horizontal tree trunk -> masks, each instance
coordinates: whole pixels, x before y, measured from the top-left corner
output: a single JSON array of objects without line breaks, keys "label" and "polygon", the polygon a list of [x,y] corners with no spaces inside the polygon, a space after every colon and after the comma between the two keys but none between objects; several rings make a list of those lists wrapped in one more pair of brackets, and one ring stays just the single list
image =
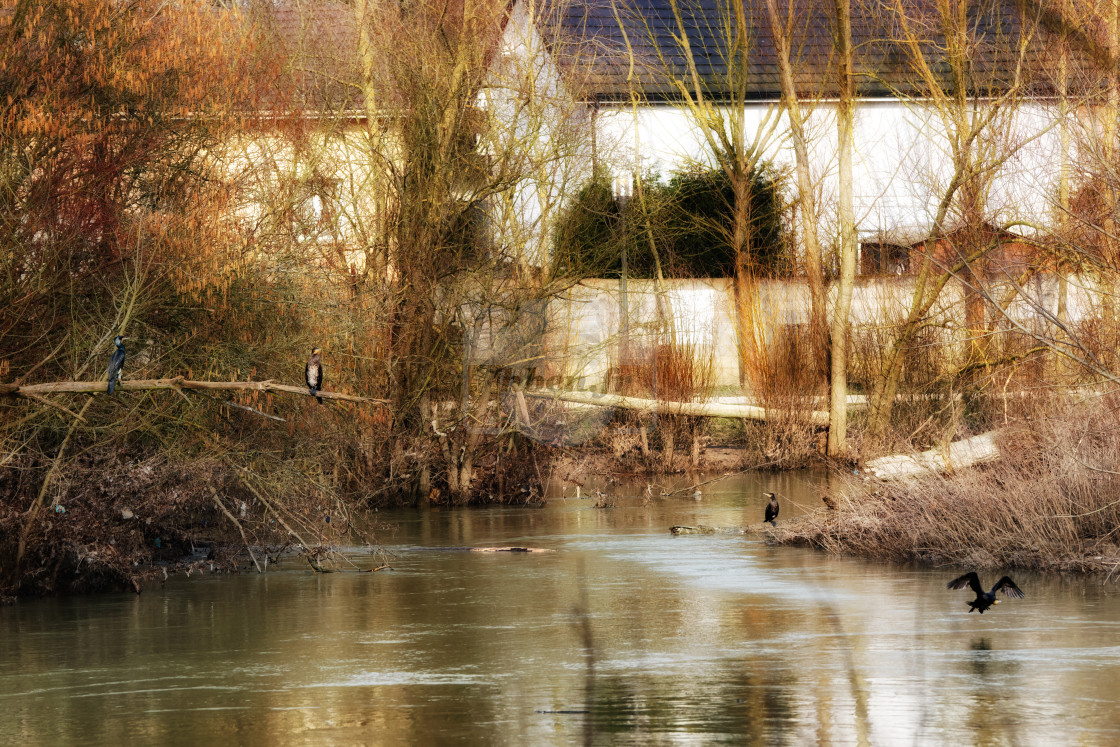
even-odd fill
[{"label": "horizontal tree trunk", "polygon": [[[271,380],[259,381],[200,381],[188,380],[182,377],[145,380],[125,380],[118,383],[116,389],[120,391],[177,390],[258,391],[287,393],[301,395],[309,395],[309,388],[276,383]],[[61,381],[26,385],[0,383],[0,396],[21,397],[36,399],[44,395],[64,393],[107,394],[107,381]],[[387,400],[377,399],[319,390],[315,395],[321,398],[352,402],[388,404]]]},{"label": "horizontal tree trunk", "polygon": [[885,480],[927,476],[935,473],[966,468],[996,460],[1000,455],[997,439],[997,432],[993,431],[951,443],[947,449],[937,448],[911,455],[895,455],[878,458],[866,463],[865,469],[875,477]]},{"label": "horizontal tree trunk", "polygon": [[[619,408],[660,413],[723,418],[748,419],[764,421],[773,417],[786,417],[791,414],[755,405],[706,402],[682,402],[647,399],[610,394],[598,394],[582,391],[537,391],[525,391],[526,396],[538,399],[547,399],[585,405]],[[829,420],[827,411],[809,410],[795,413],[809,424],[826,427]]]}]

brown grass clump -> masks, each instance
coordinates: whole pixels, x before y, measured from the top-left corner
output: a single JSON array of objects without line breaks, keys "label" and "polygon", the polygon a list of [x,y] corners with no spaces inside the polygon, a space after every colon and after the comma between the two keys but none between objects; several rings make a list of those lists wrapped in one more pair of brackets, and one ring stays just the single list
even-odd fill
[{"label": "brown grass clump", "polygon": [[987,467],[968,470],[958,474],[901,482],[867,482],[853,476],[843,480],[825,500],[836,509],[821,511],[790,531],[783,541],[810,544],[830,552],[901,561],[917,560],[979,568],[1016,568],[1113,572],[1120,564],[1120,445],[1120,398],[1115,394],[1088,402],[1047,407],[1051,415],[1029,417],[1026,411],[1003,432],[1001,460]]},{"label": "brown grass clump", "polygon": [[[679,414],[675,409],[675,403],[703,401],[710,395],[713,370],[712,352],[710,348],[687,340],[644,347],[631,346],[625,360],[612,367],[607,377],[612,389],[622,395],[658,400],[657,414],[629,412],[621,413],[615,427],[606,436],[617,458],[637,447],[648,466],[672,472],[676,453],[680,445],[688,443],[690,464],[694,467],[699,464],[701,443],[707,419]],[[654,459],[650,440],[660,446],[660,459]]]},{"label": "brown grass clump", "polygon": [[827,410],[827,383],[818,361],[814,359],[814,344],[811,326],[785,324],[766,316],[759,308],[759,300],[756,294],[750,301],[740,303],[740,313],[746,314],[749,320],[746,331],[740,330],[740,357],[747,393],[768,411],[765,423],[744,423],[744,435],[748,450],[758,452],[750,459],[789,468],[807,462],[820,455],[819,429],[809,422],[811,413],[816,410]]},{"label": "brown grass clump", "polygon": [[690,465],[695,468],[699,465],[700,453],[700,443],[707,419],[679,414],[674,403],[701,401],[710,396],[713,373],[712,350],[693,343],[679,341],[672,344],[665,344],[658,346],[654,364],[656,375],[656,386],[653,390],[663,413],[660,419],[660,432],[662,448],[662,466],[665,471],[671,471],[677,446],[689,443]]}]

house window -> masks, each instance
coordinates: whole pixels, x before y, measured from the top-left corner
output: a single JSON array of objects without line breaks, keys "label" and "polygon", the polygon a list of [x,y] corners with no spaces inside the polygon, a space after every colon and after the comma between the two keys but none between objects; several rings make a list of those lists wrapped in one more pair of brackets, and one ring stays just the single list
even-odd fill
[{"label": "house window", "polygon": [[862,242],[860,246],[860,275],[904,275],[910,273],[910,248],[905,246],[882,242]]}]

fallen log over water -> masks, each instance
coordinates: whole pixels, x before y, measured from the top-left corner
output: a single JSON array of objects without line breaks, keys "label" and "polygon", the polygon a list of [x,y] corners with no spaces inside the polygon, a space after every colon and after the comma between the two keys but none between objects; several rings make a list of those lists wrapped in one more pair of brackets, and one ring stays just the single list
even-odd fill
[{"label": "fallen log over water", "polygon": [[[172,378],[141,380],[123,380],[115,388],[122,391],[177,390],[223,391],[252,391],[277,392],[309,396],[308,387],[280,384],[271,380],[259,381],[202,381],[188,380],[181,376]],[[0,396],[21,397],[38,400],[47,394],[69,393],[90,394],[107,394],[107,381],[62,381],[27,385],[15,384],[0,384]],[[319,391],[315,395],[322,398],[349,402],[387,404],[387,400],[377,399],[333,392]]]},{"label": "fallen log over water", "polygon": [[600,407],[611,407],[666,414],[765,421],[772,418],[790,418],[802,420],[812,425],[827,426],[829,421],[828,413],[824,411],[787,412],[770,409],[756,405],[713,402],[687,402],[655,400],[611,394],[599,394],[585,391],[531,390],[524,393],[530,397]]},{"label": "fallen log over water", "polygon": [[952,443],[948,449],[933,449],[913,455],[895,455],[878,458],[866,463],[865,470],[880,479],[904,479],[970,467],[998,459],[1000,455],[997,439],[997,432],[993,431]]}]

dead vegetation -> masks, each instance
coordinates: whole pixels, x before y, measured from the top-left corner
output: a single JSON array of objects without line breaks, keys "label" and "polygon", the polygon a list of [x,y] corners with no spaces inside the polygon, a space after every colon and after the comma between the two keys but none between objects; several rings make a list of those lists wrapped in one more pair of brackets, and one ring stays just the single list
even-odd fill
[{"label": "dead vegetation", "polygon": [[767,420],[762,423],[744,423],[743,438],[753,452],[751,460],[789,467],[802,465],[821,456],[820,428],[811,422],[810,414],[827,408],[822,399],[827,394],[811,325],[786,325],[764,311],[756,293],[748,302],[740,301],[740,315],[749,317],[753,334],[738,341],[746,388],[767,410]]},{"label": "dead vegetation", "polygon": [[[676,341],[647,346],[631,344],[624,349],[621,361],[612,366],[608,374],[609,387],[618,394],[657,401],[657,413],[646,413],[620,409],[598,440],[608,446],[617,460],[632,454],[639,457],[643,471],[671,472],[686,465],[692,468],[699,466],[708,419],[681,413],[679,404],[690,402],[703,402],[711,395],[712,359],[710,347],[690,341]],[[687,450],[687,461],[677,459],[680,450]]]},{"label": "dead vegetation", "polygon": [[1120,400],[1115,393],[1071,403],[1051,398],[1015,408],[1016,414],[1002,434],[1000,460],[990,465],[953,474],[896,482],[869,482],[849,474],[824,500],[830,507],[786,528],[782,542],[808,544],[830,552],[898,561],[916,561],[981,568],[1009,568],[1110,572],[1120,566],[1120,472],[1114,468],[1120,461]]}]

